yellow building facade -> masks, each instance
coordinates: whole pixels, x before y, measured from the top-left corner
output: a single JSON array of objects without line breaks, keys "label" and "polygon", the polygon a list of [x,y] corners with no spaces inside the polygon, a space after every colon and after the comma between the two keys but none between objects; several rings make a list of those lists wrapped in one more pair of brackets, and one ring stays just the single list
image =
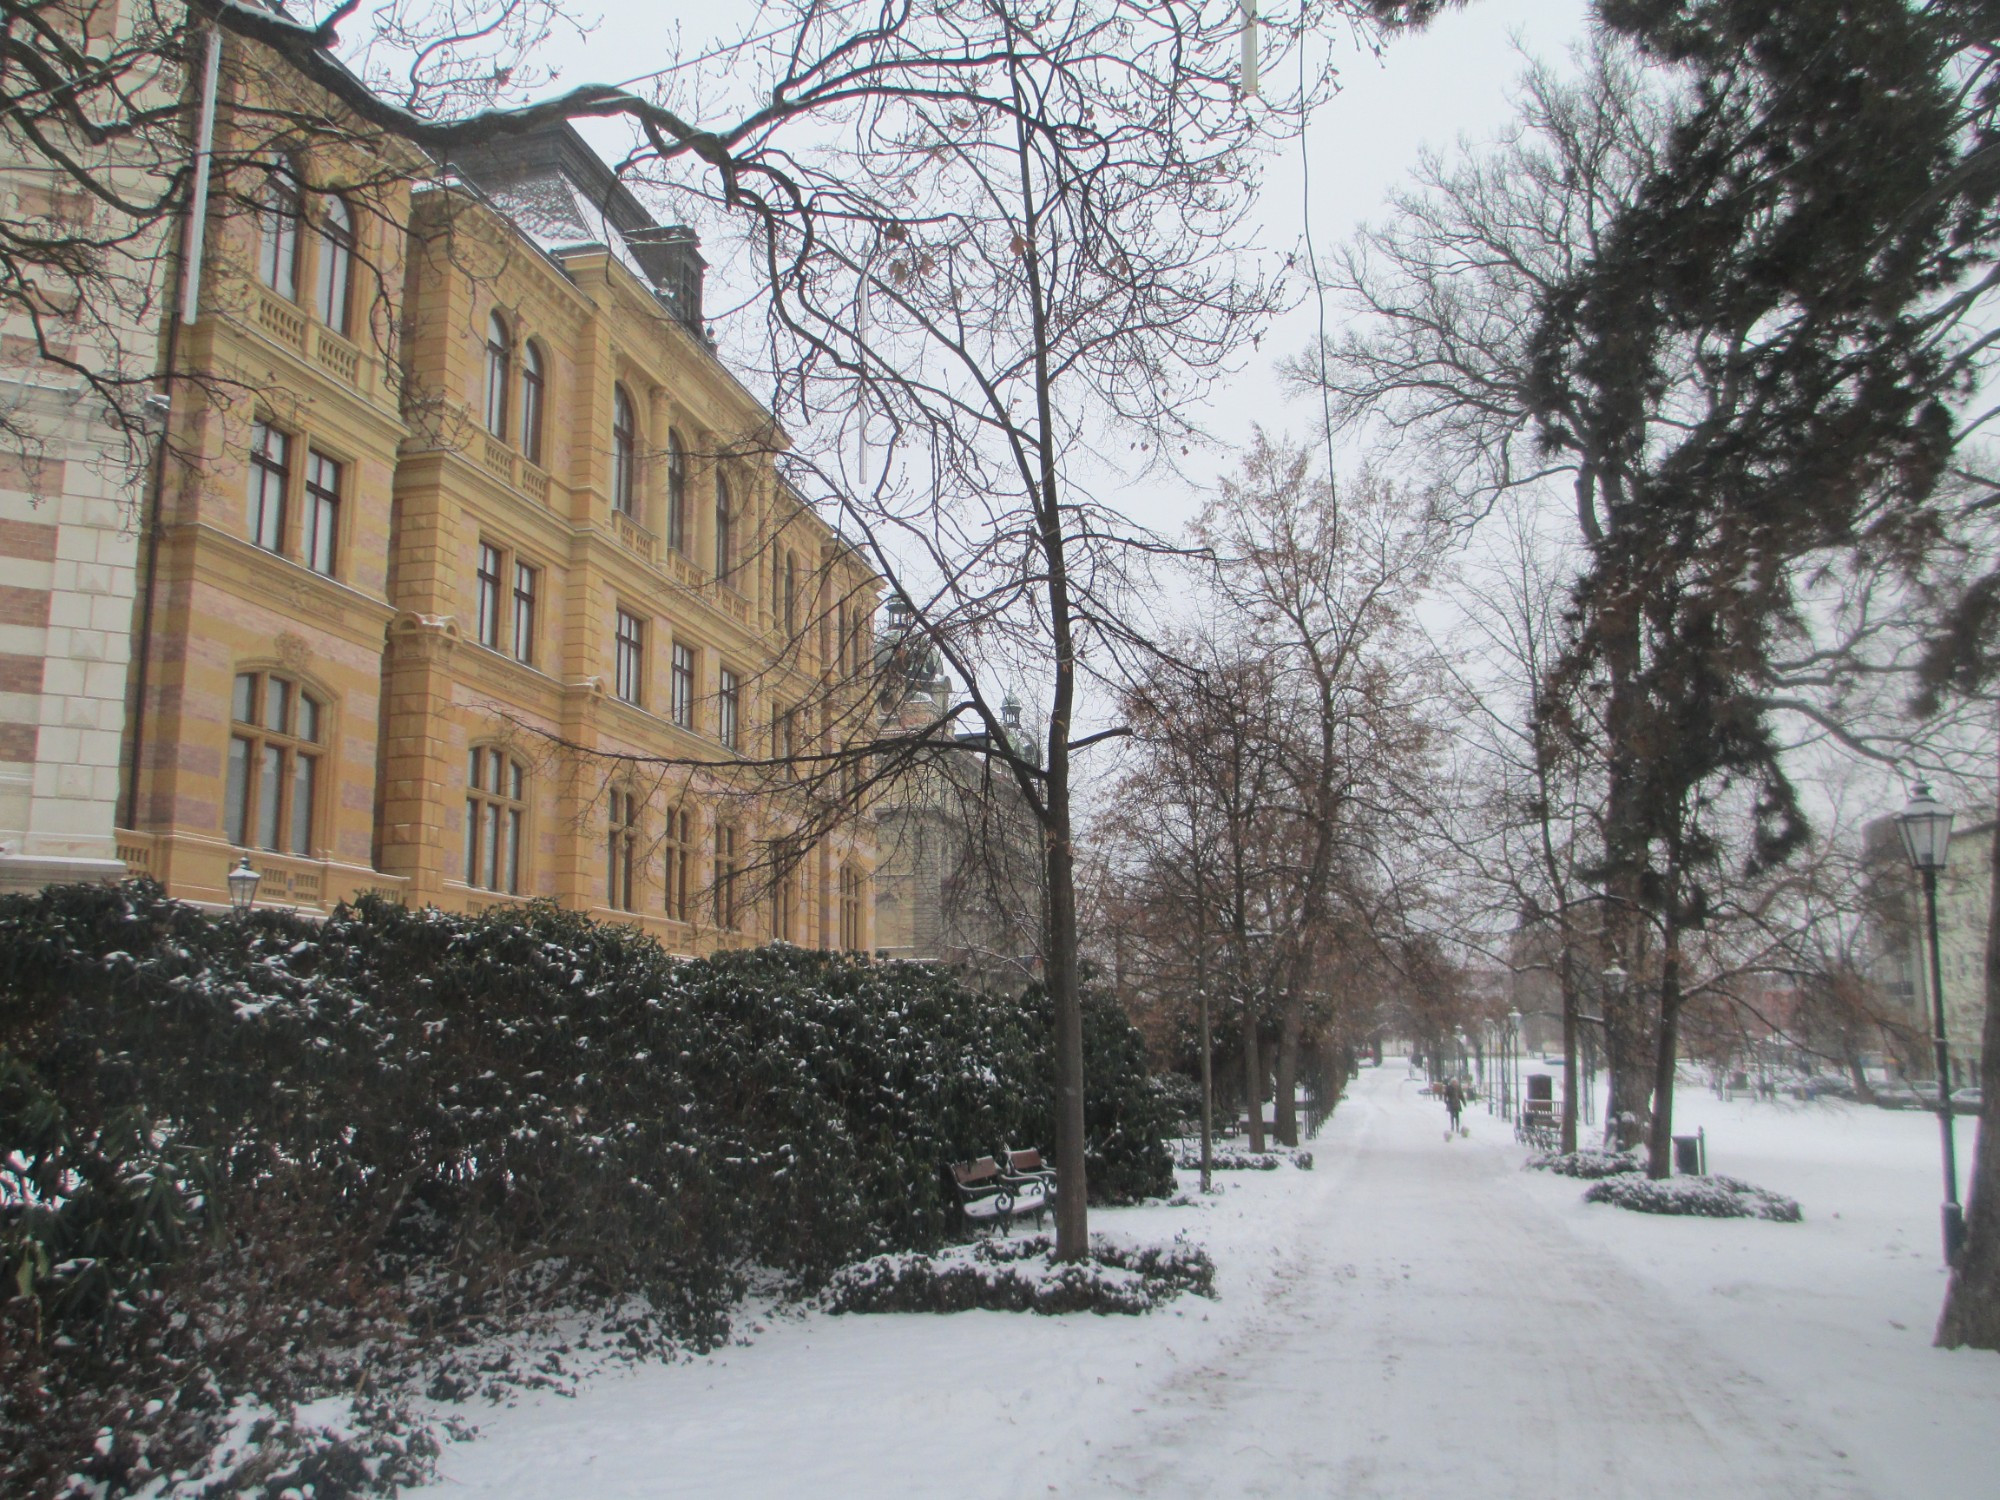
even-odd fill
[{"label": "yellow building facade", "polygon": [[[318,910],[369,889],[458,911],[542,898],[643,927],[684,952],[780,937],[811,946],[867,948],[872,849],[865,833],[834,830],[761,763],[780,748],[824,748],[843,701],[859,701],[876,581],[863,561],[781,483],[775,422],[720,362],[700,323],[701,262],[691,233],[658,225],[566,125],[438,171],[371,152],[233,153],[234,186],[209,224],[201,316],[179,330],[172,450],[149,579],[141,588],[142,710],[130,733],[134,788],[120,854],[188,899],[226,901],[225,872],[246,853],[261,876],[258,900]],[[233,47],[223,73],[239,104],[292,84]],[[218,162],[228,157],[229,110],[218,121]]]}]

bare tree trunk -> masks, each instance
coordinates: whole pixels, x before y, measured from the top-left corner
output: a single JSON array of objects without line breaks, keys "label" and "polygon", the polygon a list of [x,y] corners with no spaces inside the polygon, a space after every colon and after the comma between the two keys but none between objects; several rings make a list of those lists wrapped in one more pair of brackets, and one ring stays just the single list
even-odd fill
[{"label": "bare tree trunk", "polygon": [[1651,1179],[1663,1180],[1672,1174],[1672,1136],[1673,1098],[1677,1060],[1678,1019],[1681,1007],[1681,981],[1677,923],[1671,910],[1667,916],[1666,937],[1662,959],[1660,1018],[1656,1041],[1647,1171]]},{"label": "bare tree trunk", "polygon": [[[1966,1240],[1951,1274],[1935,1341],[1940,1347],[2000,1350],[2000,877],[1991,882],[1984,973],[1985,1011],[1982,1034],[1981,1082],[1983,1101],[1973,1160],[1966,1216]],[[2000,824],[1996,824],[1990,859],[2000,862]],[[1940,1090],[1949,1091],[1949,1081],[1940,1078]]]},{"label": "bare tree trunk", "polygon": [[1562,1011],[1563,1067],[1563,1100],[1561,1114],[1560,1150],[1566,1154],[1576,1152],[1578,1145],[1578,1008],[1577,979],[1570,941],[1569,924],[1565,916],[1558,971]]},{"label": "bare tree trunk", "polygon": [[1244,999],[1243,1041],[1249,1141],[1251,1150],[1261,1152],[1265,1147],[1262,1114],[1262,1098],[1263,1072],[1259,1043],[1259,1020],[1252,995],[1246,988]]},{"label": "bare tree trunk", "polygon": [[1620,1150],[1634,1149],[1649,1136],[1654,1057],[1649,1046],[1651,1014],[1639,940],[1642,934],[1640,878],[1645,852],[1642,815],[1636,804],[1639,774],[1633,760],[1641,753],[1638,720],[1639,621],[1635,612],[1628,619],[1606,623],[1604,657],[1609,686],[1605,720],[1608,748],[1605,838],[1606,863],[1609,867],[1607,925],[1626,936],[1613,950],[1621,955],[1629,977],[1619,992],[1604,997],[1605,1047],[1609,1089],[1605,1126],[1607,1140]]},{"label": "bare tree trunk", "polygon": [[1052,799],[1047,861],[1050,895],[1048,985],[1054,1008],[1056,1074],[1055,1151],[1059,1189],[1055,1209],[1058,1260],[1080,1259],[1088,1250],[1086,1142],[1084,1099],[1084,1055],[1080,989],[1076,961],[1077,944],[1073,848],[1070,841],[1067,800]]},{"label": "bare tree trunk", "polygon": [[1297,988],[1291,988],[1285,997],[1275,1072],[1275,1094],[1273,1133],[1278,1143],[1295,1148],[1300,1143],[1295,1099],[1303,1023],[1303,996]]}]

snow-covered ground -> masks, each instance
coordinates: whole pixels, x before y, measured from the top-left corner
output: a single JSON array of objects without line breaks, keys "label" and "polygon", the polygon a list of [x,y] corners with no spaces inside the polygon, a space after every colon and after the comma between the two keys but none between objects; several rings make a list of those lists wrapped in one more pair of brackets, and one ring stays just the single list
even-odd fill
[{"label": "snow-covered ground", "polygon": [[574,1397],[529,1396],[511,1408],[462,1410],[482,1436],[447,1448],[434,1494],[466,1497],[1113,1496],[1591,1497],[1970,1496],[2000,1493],[2000,1356],[1929,1347],[1943,1282],[1937,1247],[1936,1120],[1841,1104],[1727,1103],[1688,1089],[1679,1118],[1708,1129],[1711,1168],[1799,1198],[1805,1223],[1657,1219],[1581,1203],[1583,1183],[1526,1172],[1505,1124],[1473,1109],[1470,1139],[1445,1142],[1441,1112],[1395,1060],[1363,1073],[1316,1146],[1317,1171],[1233,1172],[1210,1203],[1097,1213],[1094,1227],[1127,1239],[1167,1239],[1183,1229],[1219,1263],[1219,1301],[1187,1298],[1147,1318],[997,1314],[763,1317],[739,1345],[705,1359],[601,1374]]}]

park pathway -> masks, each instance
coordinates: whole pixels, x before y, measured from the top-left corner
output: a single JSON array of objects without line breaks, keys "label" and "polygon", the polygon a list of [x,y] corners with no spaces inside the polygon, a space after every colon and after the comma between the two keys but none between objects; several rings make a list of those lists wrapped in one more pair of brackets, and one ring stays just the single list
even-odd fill
[{"label": "park pathway", "polygon": [[1505,1125],[1476,1109],[1467,1114],[1472,1139],[1445,1141],[1442,1109],[1394,1062],[1362,1073],[1318,1144],[1316,1200],[1286,1252],[1260,1314],[1152,1392],[1142,1423],[1098,1448],[1088,1474],[1049,1488],[1075,1495],[1355,1497],[1359,1500],[1478,1496],[1480,1500],[1649,1500],[1653,1497],[1863,1497],[1879,1493],[1852,1471],[1838,1442],[1777,1391],[1702,1341],[1664,1298],[1603,1251],[1581,1241],[1528,1189]]}]

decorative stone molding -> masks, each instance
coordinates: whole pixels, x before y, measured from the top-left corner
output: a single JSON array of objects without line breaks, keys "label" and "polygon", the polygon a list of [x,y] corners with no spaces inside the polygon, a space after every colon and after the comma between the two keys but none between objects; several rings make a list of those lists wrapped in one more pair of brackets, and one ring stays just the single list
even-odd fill
[{"label": "decorative stone molding", "polygon": [[387,627],[388,648],[399,662],[417,662],[441,665],[448,660],[461,639],[458,624],[454,617],[405,611],[397,615]]}]

